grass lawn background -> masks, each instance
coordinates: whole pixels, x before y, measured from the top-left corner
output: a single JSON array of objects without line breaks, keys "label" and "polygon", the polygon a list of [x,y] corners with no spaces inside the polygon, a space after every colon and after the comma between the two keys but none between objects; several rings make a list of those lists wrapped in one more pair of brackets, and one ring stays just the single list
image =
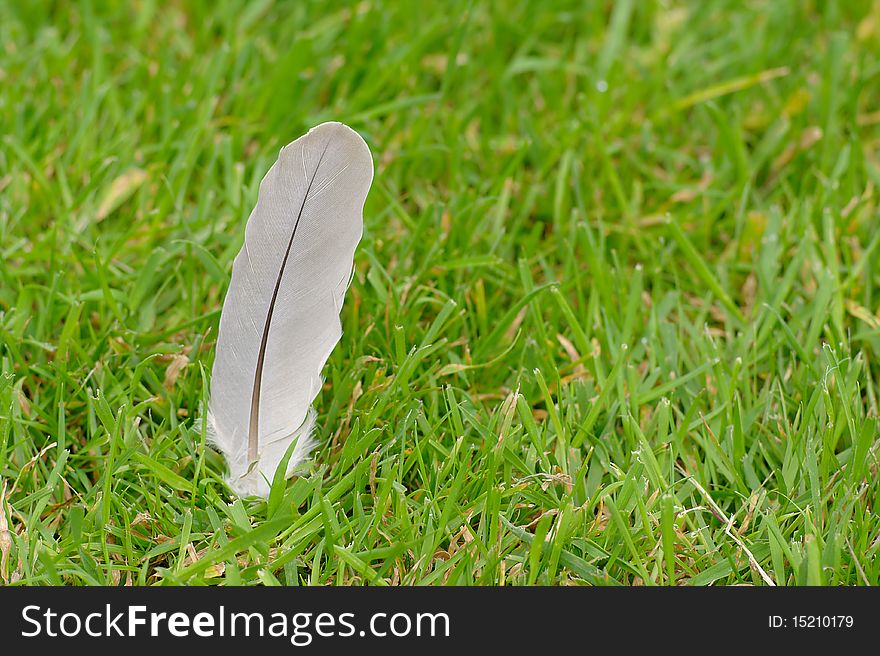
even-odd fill
[{"label": "grass lawn background", "polygon": [[[0,582],[23,584],[779,584],[876,584],[880,578],[878,422],[880,239],[880,2],[437,2],[162,3],[140,0],[128,3],[0,2]],[[197,421],[205,407],[220,307],[260,179],[285,144],[324,120],[342,120],[363,134],[377,165],[353,280],[342,314],[345,334],[325,369],[326,386],[318,398],[320,447],[303,476],[275,488],[268,502],[233,499],[222,482],[223,460],[206,447]]]}]

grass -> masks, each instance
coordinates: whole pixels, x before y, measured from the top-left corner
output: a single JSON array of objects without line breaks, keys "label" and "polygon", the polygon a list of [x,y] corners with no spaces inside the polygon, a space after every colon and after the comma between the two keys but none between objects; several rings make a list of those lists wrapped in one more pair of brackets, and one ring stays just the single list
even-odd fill
[{"label": "grass", "polygon": [[[417,13],[410,2],[165,3],[0,4],[0,543],[3,584],[389,584],[862,585],[880,580],[880,484],[878,478],[880,347],[880,111],[880,2],[442,2]],[[376,156],[376,179],[365,209],[366,229],[343,314],[344,336],[325,369],[327,383],[317,402],[321,447],[304,475],[274,488],[269,501],[233,499],[223,484],[223,459],[207,448],[196,420],[204,411],[221,302],[259,181],[281,146],[328,118],[345,121],[364,135]]]}]

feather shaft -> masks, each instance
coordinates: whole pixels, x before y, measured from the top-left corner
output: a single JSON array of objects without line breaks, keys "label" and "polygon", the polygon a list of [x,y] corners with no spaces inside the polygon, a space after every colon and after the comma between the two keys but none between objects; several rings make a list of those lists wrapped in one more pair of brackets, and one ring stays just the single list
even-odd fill
[{"label": "feather shaft", "polygon": [[259,412],[262,382],[262,375],[266,349],[273,313],[282,279],[305,205],[309,198],[310,191],[326,151],[326,144],[312,175],[294,224],[281,265],[277,275],[263,330],[255,373],[250,411],[248,439],[248,451],[249,469],[258,460],[259,428]]}]

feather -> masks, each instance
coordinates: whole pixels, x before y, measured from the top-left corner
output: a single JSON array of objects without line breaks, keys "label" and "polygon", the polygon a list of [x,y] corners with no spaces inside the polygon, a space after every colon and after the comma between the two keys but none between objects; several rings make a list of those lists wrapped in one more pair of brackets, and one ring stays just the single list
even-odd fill
[{"label": "feather", "polygon": [[229,468],[228,484],[237,495],[267,496],[276,470],[295,439],[285,475],[289,477],[315,446],[312,436],[316,414],[311,405],[323,383],[321,370],[342,334],[340,311],[353,273],[353,256],[363,230],[362,209],[373,178],[373,164],[368,146],[356,132],[341,123],[323,123],[284,148],[261,182],[257,203],[246,224],[244,244],[234,260],[231,280],[221,314],[207,419],[209,442],[224,454]]}]

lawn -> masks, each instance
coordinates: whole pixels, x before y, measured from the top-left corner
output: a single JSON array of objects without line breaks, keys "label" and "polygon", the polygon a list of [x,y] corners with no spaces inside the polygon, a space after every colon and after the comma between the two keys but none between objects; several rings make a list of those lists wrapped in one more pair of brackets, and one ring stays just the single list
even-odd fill
[{"label": "lawn", "polygon": [[[866,585],[880,581],[879,395],[880,391],[880,2],[680,1],[559,2],[155,2],[0,2],[0,581],[4,584],[109,584]],[[265,500],[234,498],[223,482],[225,462],[205,444],[203,428],[220,308],[260,180],[284,145],[324,120],[341,120],[360,132],[373,150],[376,173],[343,317],[344,335],[325,369],[326,384],[316,400],[319,447],[307,468]]]}]

